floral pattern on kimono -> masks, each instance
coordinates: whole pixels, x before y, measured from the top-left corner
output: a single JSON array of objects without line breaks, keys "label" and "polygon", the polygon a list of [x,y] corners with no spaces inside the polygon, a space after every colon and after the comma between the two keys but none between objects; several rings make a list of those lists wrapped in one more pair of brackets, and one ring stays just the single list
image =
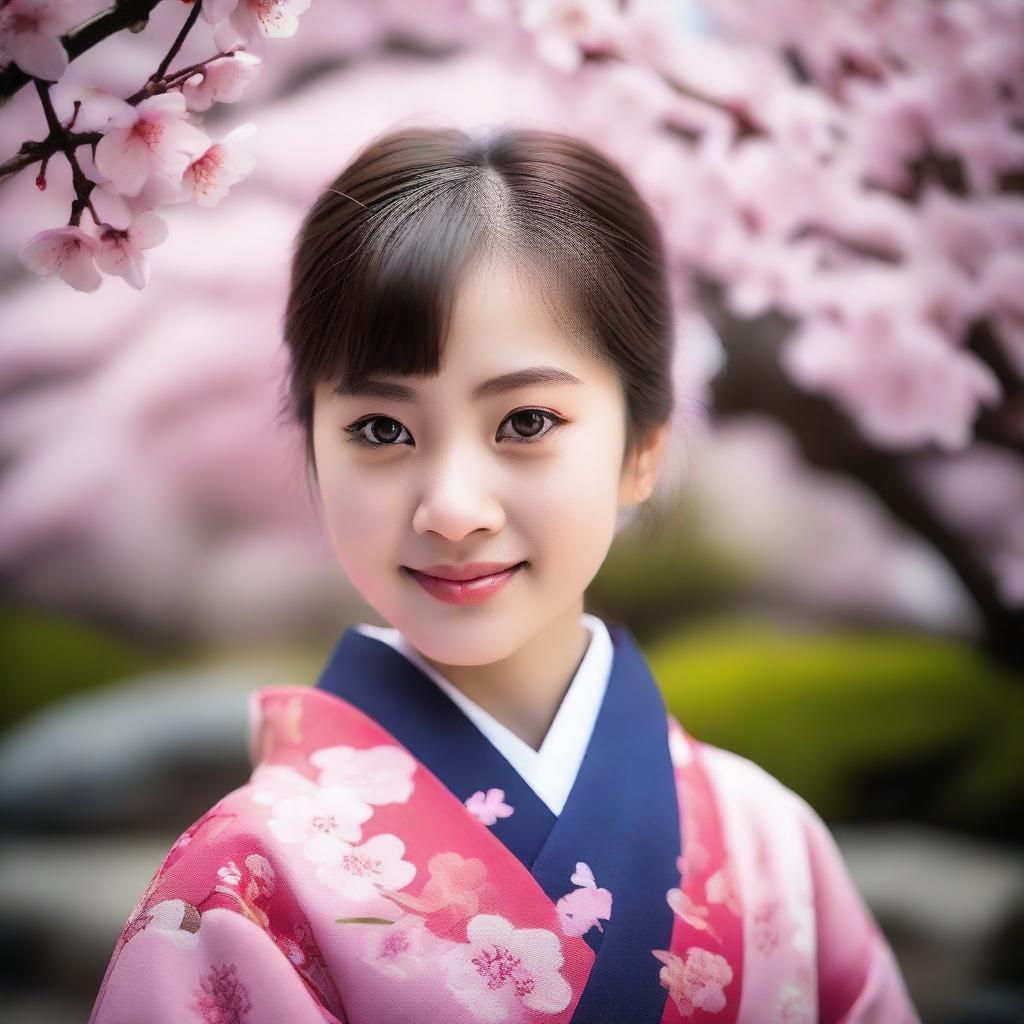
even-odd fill
[{"label": "floral pattern on kimono", "polygon": [[504,804],[505,790],[466,786],[480,797],[471,808],[377,721],[335,694],[314,687],[264,687],[250,696],[252,778],[205,813],[173,844],[117,939],[89,1023],[373,1024],[481,1021],[491,1024],[606,1024],[596,993],[617,985],[628,1001],[635,979],[608,950],[650,957],[653,992],[644,990],[644,1006],[656,1007],[661,1022],[868,1024],[919,1024],[891,951],[851,881],[829,831],[808,804],[752,762],[689,737],[671,714],[661,720],[679,819],[672,815],[679,856],[655,876],[678,884],[643,890],[666,921],[662,943],[628,948],[632,927],[624,877],[606,851],[643,837],[560,833],[560,842],[591,851],[541,886],[540,876],[561,861],[545,848],[546,864],[526,865],[496,835],[490,812]]}]

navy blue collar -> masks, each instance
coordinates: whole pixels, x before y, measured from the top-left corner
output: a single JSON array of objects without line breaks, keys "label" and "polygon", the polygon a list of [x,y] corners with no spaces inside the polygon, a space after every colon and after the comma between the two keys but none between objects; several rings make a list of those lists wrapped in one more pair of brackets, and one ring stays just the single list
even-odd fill
[{"label": "navy blue collar", "polygon": [[598,956],[572,1022],[627,1020],[640,1024],[660,1022],[666,994],[659,981],[660,962],[650,952],[670,946],[673,914],[665,899],[668,890],[679,885],[680,823],[677,791],[669,751],[666,709],[655,680],[631,632],[622,622],[607,624],[615,648],[607,690],[581,767],[562,813],[557,818],[469,718],[424,672],[391,646],[352,627],[342,635],[316,685],[348,701],[380,724],[462,802],[478,790],[501,788],[514,812],[488,828],[530,872],[554,903],[575,888],[570,878],[578,861],[589,865],[599,886],[612,892],[611,919],[584,935]]}]

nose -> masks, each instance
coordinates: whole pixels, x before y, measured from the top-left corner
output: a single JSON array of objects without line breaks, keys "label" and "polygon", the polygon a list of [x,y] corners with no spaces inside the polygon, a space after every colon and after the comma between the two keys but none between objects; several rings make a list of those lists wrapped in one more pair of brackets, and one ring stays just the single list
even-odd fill
[{"label": "nose", "polygon": [[500,530],[504,522],[503,510],[488,483],[489,475],[469,453],[455,446],[446,457],[429,464],[413,519],[414,529],[420,534],[433,532],[453,543],[480,529],[492,532]]}]

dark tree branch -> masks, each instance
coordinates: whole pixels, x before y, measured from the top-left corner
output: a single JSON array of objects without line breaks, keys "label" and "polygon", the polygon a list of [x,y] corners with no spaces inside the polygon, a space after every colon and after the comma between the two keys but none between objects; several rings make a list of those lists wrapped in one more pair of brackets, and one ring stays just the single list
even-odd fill
[{"label": "dark tree branch", "polygon": [[[149,15],[160,0],[116,0],[114,6],[65,36],[61,40],[68,54],[70,62],[108,37],[124,29],[139,31],[147,23]],[[0,72],[0,108],[32,78],[12,62]]]},{"label": "dark tree branch", "polygon": [[202,5],[202,0],[194,0],[185,22],[171,46],[158,67],[157,71],[151,76],[150,82],[156,83],[164,76],[171,61],[178,52],[189,32],[194,25],[200,13]]}]

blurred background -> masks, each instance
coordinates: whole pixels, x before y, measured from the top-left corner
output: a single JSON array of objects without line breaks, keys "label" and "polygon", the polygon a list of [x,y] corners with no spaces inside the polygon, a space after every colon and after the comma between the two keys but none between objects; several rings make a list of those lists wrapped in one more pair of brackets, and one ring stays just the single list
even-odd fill
[{"label": "blurred background", "polygon": [[[41,192],[33,166],[0,181],[0,1003],[6,1024],[68,1024],[86,1019],[119,930],[175,837],[247,775],[245,694],[266,683],[312,684],[339,634],[355,621],[380,622],[342,576],[304,481],[299,433],[280,416],[285,367],[279,335],[291,241],[306,207],[367,139],[393,125],[423,121],[475,129],[521,123],[578,132],[622,165],[661,217],[678,303],[677,409],[672,460],[655,501],[665,524],[655,537],[627,527],[587,595],[587,610],[623,619],[647,650],[669,706],[692,735],[750,757],[809,800],[832,827],[853,874],[893,946],[924,1022],[1024,1021],[1024,99],[1024,6],[1012,0],[783,0],[771,5],[716,1],[313,0],[291,36],[266,40],[258,73],[237,99],[195,114],[212,139],[252,121],[254,170],[212,208],[188,201],[161,209],[170,234],[146,253],[152,275],[141,289],[110,275],[90,294],[28,272],[17,253],[35,232],[67,224],[73,188],[68,160],[54,156]],[[63,119],[88,86],[128,97],[158,67],[191,7],[166,0],[137,32],[119,31],[83,52],[51,93]],[[0,163],[47,131],[38,91],[0,68]],[[210,25],[199,19],[170,70],[214,55]]]}]

